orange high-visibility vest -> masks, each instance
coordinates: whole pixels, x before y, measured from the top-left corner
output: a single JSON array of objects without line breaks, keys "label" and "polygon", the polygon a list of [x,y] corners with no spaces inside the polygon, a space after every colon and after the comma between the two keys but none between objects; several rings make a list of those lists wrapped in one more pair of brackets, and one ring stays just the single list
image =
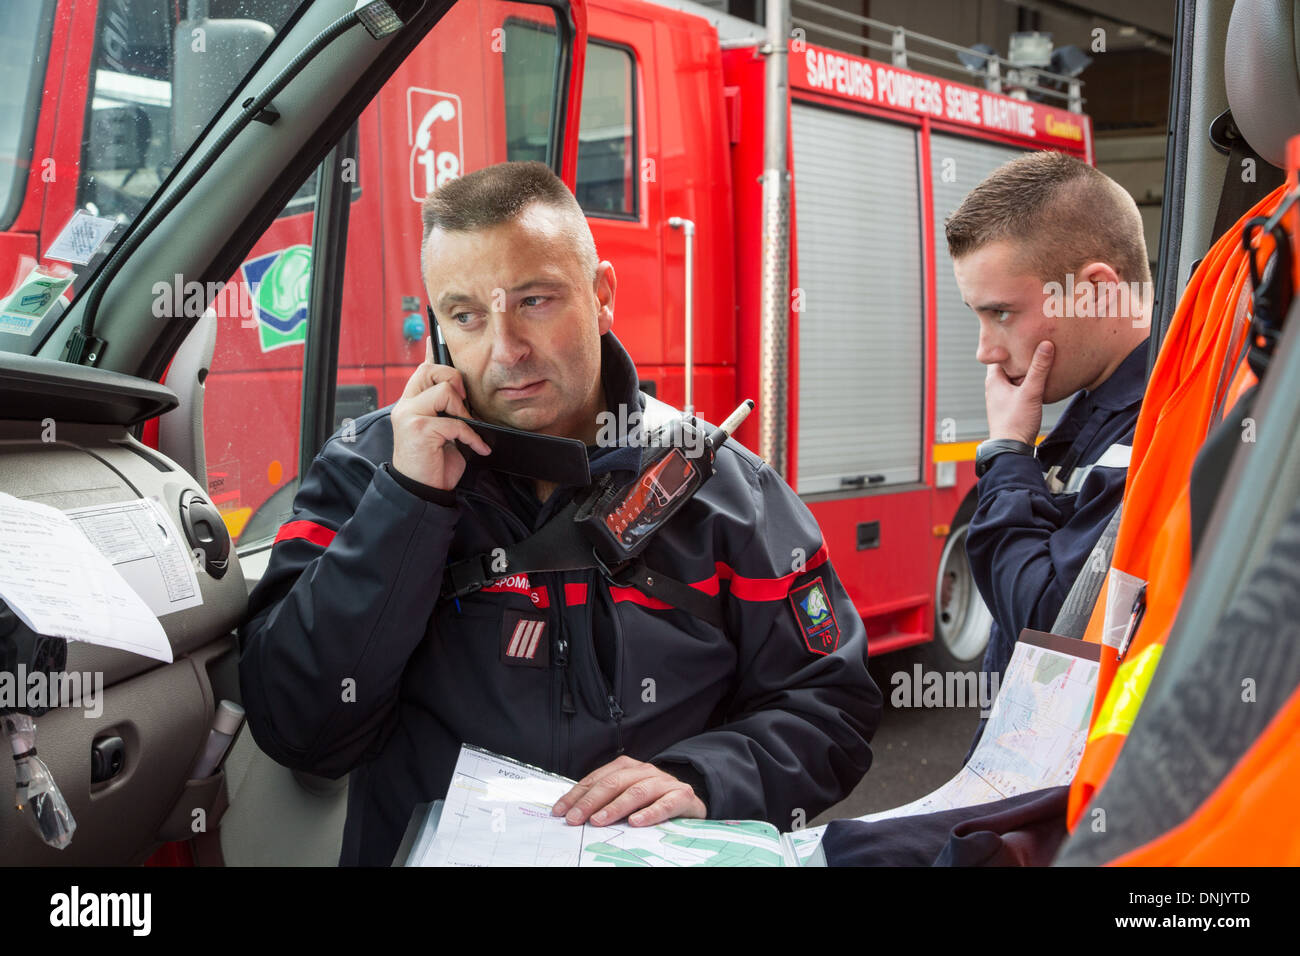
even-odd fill
[{"label": "orange high-visibility vest", "polygon": [[[1102,787],[1128,735],[1164,649],[1190,572],[1190,475],[1195,458],[1215,419],[1215,409],[1230,410],[1241,393],[1255,381],[1247,363],[1238,361],[1249,344],[1249,272],[1240,239],[1242,223],[1251,216],[1272,214],[1294,182],[1294,176],[1249,211],[1213,247],[1188,281],[1153,369],[1137,423],[1111,573],[1095,607],[1085,638],[1103,645],[1088,743],[1070,790],[1067,824],[1072,831],[1095,793]],[[1107,621],[1108,594],[1116,585],[1116,569],[1146,582],[1146,612],[1122,660],[1117,660],[1117,645],[1131,610],[1118,602]],[[1256,240],[1260,262],[1273,252],[1273,240],[1265,234]],[[1227,382],[1225,372],[1237,371]]]}]

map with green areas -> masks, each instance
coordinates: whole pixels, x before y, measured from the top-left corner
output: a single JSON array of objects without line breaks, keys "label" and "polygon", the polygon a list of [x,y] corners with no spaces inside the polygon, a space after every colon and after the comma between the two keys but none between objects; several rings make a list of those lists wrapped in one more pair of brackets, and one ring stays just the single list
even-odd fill
[{"label": "map with green areas", "polygon": [[1048,684],[1067,671],[1073,662],[1071,658],[1062,655],[1050,654],[1041,655],[1037,663],[1032,678],[1033,683]]},{"label": "map with green areas", "polygon": [[717,821],[677,820],[642,830],[627,828],[609,838],[584,844],[581,865],[632,866],[759,866],[778,867],[783,865],[779,832],[769,825],[758,821],[721,822]]},{"label": "map with green areas", "polygon": [[636,827],[623,823],[602,827],[589,824],[571,825],[551,812],[556,801],[571,789],[575,781],[467,743],[462,748],[451,783],[438,813],[430,809],[406,860],[406,866],[476,866],[720,867],[800,865],[798,856],[776,828],[765,822],[675,819],[654,826]]}]

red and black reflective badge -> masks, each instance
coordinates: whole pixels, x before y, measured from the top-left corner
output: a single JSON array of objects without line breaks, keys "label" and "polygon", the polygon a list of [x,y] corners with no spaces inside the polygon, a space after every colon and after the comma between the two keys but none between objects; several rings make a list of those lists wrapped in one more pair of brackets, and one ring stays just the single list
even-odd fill
[{"label": "red and black reflective badge", "polygon": [[829,654],[837,649],[840,633],[835,615],[821,577],[790,591],[789,598],[806,644],[811,652],[818,654]]},{"label": "red and black reflective badge", "polygon": [[523,611],[506,610],[504,614],[500,648],[501,661],[507,665],[546,668],[549,664],[549,638],[546,618]]}]

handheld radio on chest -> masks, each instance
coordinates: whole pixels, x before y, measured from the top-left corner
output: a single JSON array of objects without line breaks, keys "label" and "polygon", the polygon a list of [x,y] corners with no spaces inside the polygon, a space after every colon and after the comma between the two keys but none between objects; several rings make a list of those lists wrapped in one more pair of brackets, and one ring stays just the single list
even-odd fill
[{"label": "handheld radio on chest", "polygon": [[692,419],[672,418],[646,437],[641,473],[629,485],[596,487],[578,507],[574,520],[594,546],[596,555],[609,566],[629,560],[641,552],[652,537],[714,473],[714,462],[717,451],[754,408],[754,401],[746,400],[712,433],[707,434]]}]

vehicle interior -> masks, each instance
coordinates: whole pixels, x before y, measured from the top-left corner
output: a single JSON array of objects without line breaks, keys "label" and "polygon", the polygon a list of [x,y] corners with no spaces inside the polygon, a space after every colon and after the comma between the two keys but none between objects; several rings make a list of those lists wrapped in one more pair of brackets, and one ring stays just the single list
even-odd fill
[{"label": "vehicle interior", "polygon": [[[157,498],[203,557],[198,577],[203,603],[163,618],[173,663],[79,642],[68,643],[66,670],[104,672],[103,713],[90,718],[74,707],[58,708],[37,718],[39,747],[77,822],[76,836],[63,851],[45,845],[9,814],[0,815],[0,858],[10,865],[189,863],[200,865],[336,865],[347,806],[347,779],[328,780],[284,768],[263,754],[244,728],[217,775],[189,779],[220,700],[239,701],[237,628],[269,553],[277,521],[234,542],[211,500],[209,470],[224,465],[204,443],[205,387],[224,319],[213,312],[159,318],[151,304],[176,275],[203,284],[226,281],[290,206],[313,196],[310,244],[317,265],[303,294],[311,317],[301,367],[292,369],[282,401],[301,403],[284,458],[288,468],[309,459],[338,425],[337,408],[350,397],[338,377],[339,342],[349,334],[342,263],[376,252],[347,241],[351,190],[337,174],[353,154],[357,120],[403,62],[464,0],[388,0],[403,26],[378,37],[351,19],[356,0],[305,0],[285,6],[283,21],[256,31],[263,39],[222,89],[223,97],[190,111],[204,119],[187,133],[173,122],[171,156],[157,152],[157,120],[138,107],[99,117],[95,134],[119,144],[103,162],[156,178],[157,188],[131,200],[128,225],[80,278],[75,297],[23,355],[0,340],[0,492],[66,509],[136,498]],[[1300,132],[1300,82],[1293,53],[1300,45],[1300,0],[1235,4],[1230,0],[1182,0],[1177,25],[1154,334],[1166,326],[1192,269],[1227,223],[1281,181],[1286,139]],[[1198,620],[1217,621],[1262,555],[1300,493],[1300,335],[1293,320],[1280,344],[1259,410],[1261,453],[1233,466],[1198,561],[1208,569],[1195,599]],[[535,4],[554,16],[556,44],[552,116],[544,141],[530,147],[572,182],[578,147],[577,110],[585,33],[582,7],[557,2]],[[1207,133],[1230,106],[1240,134],[1269,165],[1224,214],[1219,212],[1226,174],[1240,154],[1224,155]],[[232,16],[209,32],[213,42],[249,45],[250,29]],[[0,634],[26,655],[35,644],[26,624],[0,616]],[[206,80],[177,81],[171,97],[202,99]],[[116,172],[101,184],[99,203],[130,188]],[[2,761],[0,795],[14,792],[13,764]],[[266,406],[248,427],[270,427],[277,409]],[[102,767],[105,750],[123,754],[115,769]],[[404,240],[419,242],[417,216]]]}]

